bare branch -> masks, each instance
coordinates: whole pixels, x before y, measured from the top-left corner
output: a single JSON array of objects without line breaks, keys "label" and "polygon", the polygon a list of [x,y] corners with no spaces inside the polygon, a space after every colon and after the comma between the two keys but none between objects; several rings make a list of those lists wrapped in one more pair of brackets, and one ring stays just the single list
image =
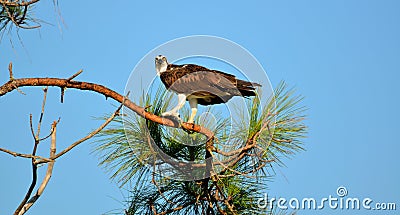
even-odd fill
[{"label": "bare branch", "polygon": [[[19,213],[27,202],[30,197],[37,182],[37,164],[35,163],[35,159],[32,158],[32,181],[30,186],[24,198],[14,213],[14,215],[19,215]],[[32,156],[35,156],[37,148],[38,142],[36,139],[35,142],[34,148],[32,154]]]},{"label": "bare branch", "polygon": [[30,128],[32,136],[32,137],[36,139],[36,138],[33,126],[32,114],[29,115]]},{"label": "bare branch", "polygon": [[7,153],[15,157],[29,158],[37,160],[45,160],[43,161],[48,162],[53,161],[51,160],[50,159],[39,156],[35,156],[31,154],[25,154],[11,151],[6,149],[0,148],[0,151]]},{"label": "bare branch", "polygon": [[[70,81],[81,74],[83,71],[82,69],[80,70],[76,73],[67,79],[69,81]],[[65,102],[64,101],[64,97],[65,89],[67,88],[61,88],[61,103]]]},{"label": "bare branch", "polygon": [[70,81],[79,75],[84,71],[82,69],[80,70],[76,73],[67,79],[69,81]]},{"label": "bare branch", "polygon": [[[55,161],[53,159],[52,161],[48,163],[46,174],[42,182],[35,195],[29,199],[29,201],[24,205],[22,209],[19,213],[19,215],[25,214],[25,213],[37,200],[42,194],[48,183],[52,175],[52,173]],[[54,156],[56,152],[56,131],[57,121],[54,121],[52,125],[52,130],[50,150],[50,157]]]},{"label": "bare branch", "polygon": [[64,102],[64,98],[65,88],[61,88],[61,97],[60,102],[63,103]]},{"label": "bare branch", "polygon": [[[10,62],[8,68],[9,73],[9,77],[10,81],[14,80],[13,71],[13,66],[12,62]],[[24,95],[27,95],[19,89],[15,86],[16,90],[20,93]],[[1,37],[0,39],[1,41]],[[3,9],[4,11],[4,8]]]},{"label": "bare branch", "polygon": [[57,154],[50,157],[51,160],[54,160],[58,158],[68,152],[81,143],[91,138],[98,133],[112,121],[119,113],[120,109],[121,109],[123,104],[121,104],[115,112],[99,127],[95,130],[88,134],[88,135],[73,143],[68,147],[62,151]]},{"label": "bare branch", "polygon": [[[35,188],[37,181],[37,173],[38,163],[35,161],[37,160],[33,158],[31,159],[32,173],[32,181],[30,186],[24,198],[14,213],[14,215],[19,215],[23,208],[26,203],[31,196],[34,188]],[[36,156],[37,148],[40,142],[39,138],[41,127],[41,125],[44,113],[44,109],[46,101],[47,95],[47,86],[44,90],[44,96],[42,104],[40,119],[39,118],[37,134],[35,135],[34,135],[32,123],[32,115],[30,115],[30,124],[31,130],[34,140],[34,145],[33,150],[31,154],[32,156]]]},{"label": "bare branch", "polygon": [[[96,92],[103,95],[107,98],[111,98],[122,104],[100,127],[90,133],[86,136],[75,142],[65,149],[47,159],[41,159],[34,162],[32,164],[35,174],[36,174],[37,165],[41,163],[53,163],[58,158],[68,152],[81,143],[91,138],[99,132],[111,122],[119,113],[119,112],[123,105],[133,111],[140,116],[146,119],[165,126],[180,128],[189,131],[200,133],[207,137],[206,148],[206,158],[210,158],[205,165],[207,170],[211,172],[213,164],[211,155],[214,142],[214,133],[208,129],[195,124],[183,122],[179,124],[171,119],[161,117],[146,111],[147,107],[141,107],[137,105],[124,96],[104,86],[94,83],[82,82],[71,80],[80,74],[82,72],[79,72],[67,79],[51,78],[32,78],[12,79],[0,87],[0,97],[20,87],[29,86],[52,86],[59,87],[62,89],[73,88],[81,90],[86,90]],[[20,211],[25,204],[29,204],[31,201],[27,202],[27,200],[30,196],[33,188],[36,184],[36,175],[25,198],[16,212]],[[39,141],[39,137],[42,118],[42,115],[41,115],[35,137],[36,137],[35,142],[34,153],[36,153],[36,148]],[[203,188],[207,198],[210,200],[210,191],[208,188],[209,177],[203,181]],[[158,213],[160,214],[164,214],[180,210],[187,205],[182,205],[173,209]],[[45,100],[42,105],[42,114],[44,110]],[[213,210],[211,204],[207,210]],[[31,131],[33,132],[33,125]],[[52,134],[54,136],[54,130]]]},{"label": "bare branch", "polygon": [[41,111],[39,120],[38,125],[36,136],[35,135],[36,140],[39,140],[39,138],[41,127],[42,122],[44,113],[45,106],[47,98],[48,87],[44,88],[43,89],[44,93],[44,97],[42,103]]},{"label": "bare branch", "polygon": [[9,68],[8,66],[10,80],[13,80],[14,79],[13,75],[13,71],[11,70],[13,70],[12,66],[12,62],[9,63]]},{"label": "bare branch", "polygon": [[[107,97],[111,98],[120,103],[124,100],[124,96],[108,88],[98,84],[86,82],[72,81],[74,80],[68,81],[67,79],[51,78],[23,78],[21,79],[15,79],[6,83],[0,87],[0,97],[12,91],[17,87],[32,86],[52,86],[69,88],[73,88],[81,90],[86,90],[99,93]],[[128,99],[127,99],[124,106],[130,109],[136,113],[140,116],[144,118],[163,125],[171,127],[180,127],[183,129],[203,134],[209,139],[215,136],[214,135],[213,132],[203,127],[189,123],[183,122],[180,125],[170,119],[158,116],[146,111],[144,108],[137,105]]]},{"label": "bare branch", "polygon": [[[39,139],[39,141],[42,141],[47,139],[47,138],[51,137],[52,133],[54,132],[53,128],[52,128],[49,135]],[[60,119],[56,122],[58,123],[60,120]]]}]

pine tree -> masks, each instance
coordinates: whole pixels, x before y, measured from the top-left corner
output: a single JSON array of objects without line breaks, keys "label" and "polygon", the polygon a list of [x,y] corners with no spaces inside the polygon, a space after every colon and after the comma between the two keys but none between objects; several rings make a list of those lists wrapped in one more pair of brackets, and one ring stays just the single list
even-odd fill
[{"label": "pine tree", "polygon": [[[283,81],[276,89],[273,97],[263,107],[258,96],[246,101],[248,113],[243,113],[231,126],[228,118],[220,114],[213,124],[208,120],[200,120],[198,124],[211,130],[215,137],[210,141],[203,134],[186,132],[178,128],[169,128],[145,119],[135,114],[124,112],[124,116],[116,118],[111,126],[104,130],[98,135],[97,144],[95,150],[100,158],[100,164],[110,172],[113,179],[130,192],[125,213],[130,215],[137,214],[274,214],[281,213],[273,208],[260,209],[257,202],[267,192],[268,184],[272,182],[276,166],[284,165],[282,158],[290,157],[297,152],[303,150],[302,140],[305,136],[307,129],[303,122],[305,107],[300,105],[303,97],[295,95],[295,89],[288,89]],[[147,107],[147,110],[159,115],[166,110],[171,100],[171,94],[161,88],[153,95],[142,95],[139,105]],[[239,123],[249,117],[249,124]],[[229,128],[234,132],[228,133]]]}]

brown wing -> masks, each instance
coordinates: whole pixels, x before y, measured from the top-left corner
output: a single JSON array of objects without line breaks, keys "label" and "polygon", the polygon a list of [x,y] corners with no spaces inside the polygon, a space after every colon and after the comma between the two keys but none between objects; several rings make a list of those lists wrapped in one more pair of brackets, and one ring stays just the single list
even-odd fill
[{"label": "brown wing", "polygon": [[160,77],[166,88],[180,94],[185,94],[189,96],[192,96],[198,99],[198,103],[204,105],[216,104],[226,102],[234,96],[254,96],[255,94],[253,85],[259,85],[254,83],[249,82],[238,79],[234,76],[226,73],[215,70],[210,70],[201,66],[190,64],[185,65],[169,65],[166,71],[160,74]]}]

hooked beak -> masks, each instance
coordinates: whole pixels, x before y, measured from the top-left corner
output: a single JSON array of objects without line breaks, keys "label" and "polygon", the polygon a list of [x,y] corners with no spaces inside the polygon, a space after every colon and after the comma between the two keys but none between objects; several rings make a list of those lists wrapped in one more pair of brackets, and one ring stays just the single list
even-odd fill
[{"label": "hooked beak", "polygon": [[156,60],[157,64],[163,64],[163,60],[162,59],[158,59]]}]

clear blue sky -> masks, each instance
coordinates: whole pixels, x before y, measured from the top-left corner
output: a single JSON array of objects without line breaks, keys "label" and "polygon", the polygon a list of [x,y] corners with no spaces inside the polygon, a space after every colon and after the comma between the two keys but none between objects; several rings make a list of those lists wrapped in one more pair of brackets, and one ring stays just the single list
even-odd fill
[{"label": "clear blue sky", "polygon": [[[381,202],[396,202],[400,208],[399,142],[398,138],[399,126],[400,35],[400,2],[395,0],[375,1],[321,1],[317,0],[289,1],[255,1],[251,3],[236,3],[232,1],[204,1],[193,3],[186,1],[155,2],[151,1],[119,1],[106,4],[83,1],[59,1],[60,7],[66,26],[60,32],[57,26],[57,16],[50,0],[40,2],[35,10],[38,17],[55,25],[45,25],[39,30],[19,31],[24,47],[14,38],[12,47],[6,34],[0,45],[0,82],[5,83],[8,78],[7,65],[11,60],[14,64],[14,74],[16,78],[38,76],[68,77],[80,69],[85,71],[78,79],[102,84],[123,93],[127,78],[137,62],[150,50],[163,43],[178,37],[200,34],[207,34],[227,38],[245,47],[261,62],[274,87],[283,79],[306,97],[304,103],[309,109],[307,123],[310,129],[309,137],[305,141],[305,151],[286,161],[286,167],[278,168],[276,177],[270,185],[269,195],[291,198],[313,197],[318,198],[336,194],[336,188],[341,185],[347,188],[351,197],[368,197]],[[93,145],[84,143],[56,162],[53,176],[44,194],[28,214],[99,214],[122,207],[123,196],[105,172],[97,166],[97,157],[91,153]],[[59,103],[60,89],[50,88],[43,127],[43,134],[49,132],[51,121],[61,117],[61,122],[58,128],[58,149],[65,147],[75,140],[85,135],[102,122],[91,119],[112,111],[114,103],[92,93],[67,90],[64,104]],[[42,94],[40,88],[22,88],[27,96],[14,92],[0,98],[1,118],[0,147],[28,153],[33,145],[29,129],[29,113],[33,113],[35,123],[39,115]],[[31,180],[30,161],[0,153],[0,214],[11,214],[21,200]],[[360,211],[335,211],[327,209],[323,214],[360,214]],[[362,214],[397,214],[389,211],[361,211]],[[321,214],[321,211],[300,211],[300,214]],[[47,154],[47,146],[41,146],[41,153]]]}]

